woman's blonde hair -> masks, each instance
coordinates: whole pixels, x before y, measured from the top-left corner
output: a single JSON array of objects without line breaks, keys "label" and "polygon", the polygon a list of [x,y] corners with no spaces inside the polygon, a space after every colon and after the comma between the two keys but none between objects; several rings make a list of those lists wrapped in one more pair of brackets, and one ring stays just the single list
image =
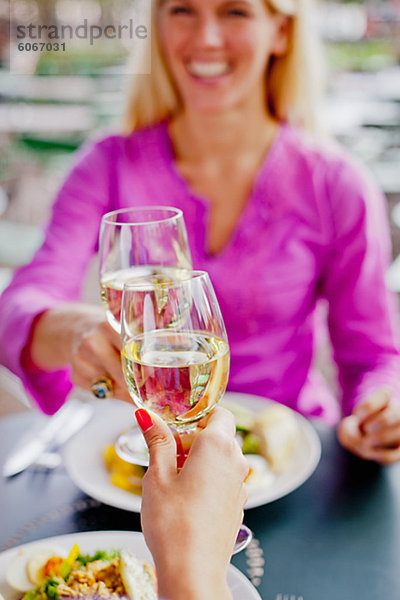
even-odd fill
[{"label": "woman's blonde hair", "polygon": [[[311,16],[311,0],[264,0],[269,7],[278,12],[290,16],[288,49],[283,56],[272,56],[267,69],[267,108],[272,115],[280,121],[314,131],[319,129],[318,116],[318,106],[321,95],[322,85],[321,50],[310,22]],[[160,0],[152,0],[151,71],[151,75],[134,75],[130,77],[124,123],[124,130],[126,134],[168,118],[175,114],[181,106],[181,102],[178,91],[170,74],[161,50],[157,33],[157,8]]]}]

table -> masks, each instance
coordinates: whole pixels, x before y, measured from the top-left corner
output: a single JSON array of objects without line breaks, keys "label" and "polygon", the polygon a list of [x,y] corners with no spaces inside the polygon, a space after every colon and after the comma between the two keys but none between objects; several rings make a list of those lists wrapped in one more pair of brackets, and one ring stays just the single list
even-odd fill
[{"label": "table", "polygon": [[[246,511],[245,522],[254,531],[255,539],[246,551],[234,557],[232,562],[252,579],[264,600],[282,599],[286,594],[307,600],[338,600],[400,598],[400,465],[385,467],[363,461],[349,454],[339,446],[333,429],[314,423],[322,441],[322,456],[319,466],[310,479],[294,492],[270,504]],[[104,505],[88,497],[73,484],[64,470],[60,469],[50,473],[26,472],[8,480],[0,479],[0,550],[22,543],[50,536],[79,531],[116,529],[138,531],[140,527],[139,515]],[[28,412],[0,419],[0,467],[14,442],[40,416],[32,412]]]}]

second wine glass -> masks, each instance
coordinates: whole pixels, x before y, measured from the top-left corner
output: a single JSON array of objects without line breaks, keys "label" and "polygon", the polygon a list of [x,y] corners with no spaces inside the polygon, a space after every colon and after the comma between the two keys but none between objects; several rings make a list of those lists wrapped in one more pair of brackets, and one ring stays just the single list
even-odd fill
[{"label": "second wine glass", "polygon": [[120,332],[120,316],[123,285],[126,281],[149,276],[157,276],[160,281],[174,281],[180,269],[192,269],[192,263],[182,211],[174,207],[150,206],[149,207],[127,208],[116,210],[103,215],[101,223],[99,243],[100,265],[100,280],[101,296],[108,321],[115,331]]}]

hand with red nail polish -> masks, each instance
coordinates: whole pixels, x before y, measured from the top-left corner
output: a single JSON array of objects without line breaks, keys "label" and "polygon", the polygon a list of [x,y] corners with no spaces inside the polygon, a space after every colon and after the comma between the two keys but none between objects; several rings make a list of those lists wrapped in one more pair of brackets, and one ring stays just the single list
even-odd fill
[{"label": "hand with red nail polish", "polygon": [[243,518],[243,508],[247,498],[244,480],[248,473],[249,467],[235,439],[235,424],[232,414],[218,406],[211,415],[205,419],[194,440],[182,467],[178,470],[177,444],[173,434],[167,425],[157,416],[140,408],[135,414],[149,449],[150,461],[143,483],[141,517],[143,533],[156,565],[160,597],[176,600],[231,600],[231,594],[226,582],[226,574],[237,533]]},{"label": "hand with red nail polish", "polygon": [[140,409],[136,410],[135,415],[137,422],[143,434],[144,433],[148,430],[148,429],[152,427],[153,423],[152,419],[149,413],[144,409]]}]

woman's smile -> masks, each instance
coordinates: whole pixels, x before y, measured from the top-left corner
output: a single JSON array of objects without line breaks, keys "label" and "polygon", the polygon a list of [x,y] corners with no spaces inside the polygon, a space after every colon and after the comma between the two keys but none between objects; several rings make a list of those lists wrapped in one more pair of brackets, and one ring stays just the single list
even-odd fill
[{"label": "woman's smile", "polygon": [[217,79],[232,72],[233,67],[231,63],[226,61],[207,61],[191,60],[186,63],[186,67],[189,74],[197,78],[204,80]]}]

